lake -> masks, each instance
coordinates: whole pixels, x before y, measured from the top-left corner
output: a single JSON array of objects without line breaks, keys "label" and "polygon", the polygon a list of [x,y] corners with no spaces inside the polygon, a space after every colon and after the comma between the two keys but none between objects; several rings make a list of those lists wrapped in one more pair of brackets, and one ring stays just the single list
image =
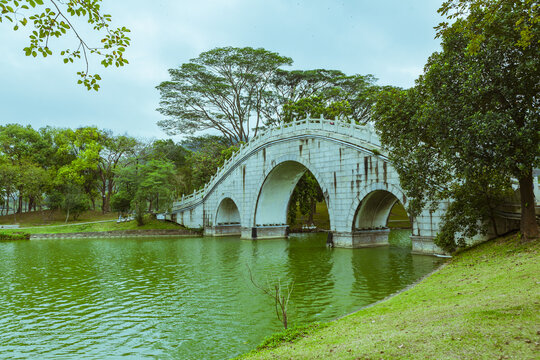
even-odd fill
[{"label": "lake", "polygon": [[88,359],[120,358],[197,359],[220,359],[229,358],[251,350],[267,336],[283,328],[275,315],[273,299],[265,295],[251,283],[249,270],[260,285],[273,284],[280,279],[282,284],[294,283],[288,314],[290,327],[314,321],[328,321],[356,310],[402,289],[439,266],[442,260],[436,257],[410,254],[409,230],[393,230],[391,236],[393,246],[361,249],[330,249],[325,246],[326,234],[291,235],[289,239],[263,240],[242,240],[236,237],[75,239],[39,240],[0,243],[0,358],[27,359],[83,358]]}]

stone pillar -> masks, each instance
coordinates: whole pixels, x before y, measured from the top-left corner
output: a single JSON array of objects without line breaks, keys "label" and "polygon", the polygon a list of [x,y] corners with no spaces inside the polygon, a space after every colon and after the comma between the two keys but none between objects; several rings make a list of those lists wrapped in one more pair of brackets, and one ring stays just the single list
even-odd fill
[{"label": "stone pillar", "polygon": [[363,230],[351,232],[334,232],[333,238],[334,246],[342,248],[352,248],[371,247],[388,245],[388,236],[391,230],[387,229],[374,229],[372,230]]},{"label": "stone pillar", "polygon": [[253,239],[253,229],[255,229],[256,228],[248,227],[242,227],[241,230],[241,239]]},{"label": "stone pillar", "polygon": [[226,225],[218,225],[211,227],[205,228],[205,235],[210,236],[217,236],[215,237],[224,236],[241,236],[242,234],[242,229],[240,225],[238,224],[230,224]]},{"label": "stone pillar", "polygon": [[417,254],[422,254],[431,255],[440,254],[442,255],[446,253],[433,243],[434,236],[422,236],[414,235],[411,236],[412,246],[412,253]]},{"label": "stone pillar", "polygon": [[283,225],[279,226],[261,226],[254,228],[253,235],[252,233],[252,238],[261,239],[284,238],[288,238],[288,225]]}]

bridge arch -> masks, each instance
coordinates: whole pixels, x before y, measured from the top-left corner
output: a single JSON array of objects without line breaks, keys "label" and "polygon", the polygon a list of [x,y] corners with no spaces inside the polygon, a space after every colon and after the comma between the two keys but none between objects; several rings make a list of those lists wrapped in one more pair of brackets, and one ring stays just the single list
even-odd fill
[{"label": "bridge arch", "polygon": [[306,159],[294,154],[288,154],[280,157],[269,162],[269,166],[264,169],[263,175],[258,182],[256,188],[258,193],[252,209],[252,223],[254,227],[273,225],[285,225],[287,222],[287,211],[291,195],[298,182],[304,173],[308,170],[313,174],[323,192],[327,206],[331,226],[333,223],[333,211],[330,199],[328,193],[328,181],[323,177],[318,169]]},{"label": "bridge arch", "polygon": [[231,196],[223,196],[219,202],[217,208],[215,212],[215,219],[214,224],[219,226],[220,225],[241,225],[241,218],[239,209],[237,204]]},{"label": "bridge arch", "polygon": [[[394,185],[386,183],[375,182],[365,186],[354,199],[349,210],[346,223],[352,231],[359,229],[373,229],[386,227],[388,217],[393,206],[399,201],[405,208],[407,205],[407,198],[401,189]],[[416,225],[414,219],[410,219],[413,229]]]},{"label": "bridge arch", "polygon": [[[230,202],[223,199],[223,194],[234,194],[236,198],[229,196],[239,213],[240,223],[234,231],[246,239],[281,237],[287,237],[287,226],[277,229],[265,229],[264,224],[285,224],[290,196],[301,175],[308,169],[320,185],[327,205],[331,232],[328,238],[337,247],[356,247],[382,245],[385,229],[380,229],[387,215],[387,211],[395,201],[394,196],[404,205],[408,205],[399,183],[399,175],[389,162],[388,155],[371,127],[333,120],[307,118],[281,124],[258,133],[223,165],[204,187],[174,204],[171,216],[178,214],[179,221],[188,227],[203,227],[206,234],[222,235],[224,231],[216,223],[229,223],[238,220]],[[410,219],[413,227],[413,252],[434,253],[441,251],[433,242],[447,207],[446,201],[433,209],[427,206],[416,216]],[[362,201],[372,204],[378,213],[369,220],[355,222]],[[372,230],[357,230],[358,227],[379,227]],[[277,197],[279,201],[267,207]]]},{"label": "bridge arch", "polygon": [[222,193],[218,200],[214,203],[215,205],[207,210],[205,215],[207,219],[205,221],[207,225],[204,228],[205,235],[218,236],[224,236],[241,235],[241,225],[243,221],[241,214],[241,205],[231,193]]}]

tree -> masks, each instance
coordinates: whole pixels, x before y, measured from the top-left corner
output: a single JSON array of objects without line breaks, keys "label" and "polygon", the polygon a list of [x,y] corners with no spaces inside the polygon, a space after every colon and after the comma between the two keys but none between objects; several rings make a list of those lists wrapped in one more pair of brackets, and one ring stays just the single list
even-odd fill
[{"label": "tree", "polygon": [[[125,35],[131,31],[124,27],[114,29],[110,27],[111,16],[101,12],[101,0],[84,1],[76,0],[0,0],[0,22],[6,20],[14,24],[13,30],[16,31],[28,25],[34,27],[29,37],[29,45],[23,49],[26,55],[35,57],[39,54],[44,57],[52,55],[53,51],[49,45],[51,38],[59,38],[69,33],[74,36],[76,45],[74,49],[65,49],[60,52],[64,63],[72,63],[76,60],[82,58],[85,65],[83,70],[76,73],[79,77],[78,83],[86,86],[88,90],[98,90],[101,77],[97,74],[89,74],[89,55],[94,54],[101,58],[101,64],[105,67],[112,65],[119,67],[129,63],[123,56],[126,47],[130,45],[130,38]],[[87,39],[83,38],[81,30],[73,25],[73,19],[83,17],[92,28],[92,30],[102,36],[98,46],[89,44]]]},{"label": "tree", "polygon": [[12,170],[17,174],[16,181],[12,180],[8,183],[16,185],[16,191],[8,191],[11,196],[18,199],[18,205],[17,212],[20,213],[23,211],[23,198],[25,195],[25,188],[28,181],[33,180],[23,175],[27,169],[37,165],[41,153],[41,149],[47,146],[43,141],[39,133],[30,126],[24,126],[16,124],[8,124],[4,126],[0,126],[0,152],[3,156],[4,160],[9,163]]},{"label": "tree", "polygon": [[128,192],[124,190],[124,191],[117,192],[115,195],[113,195],[110,201],[110,205],[112,210],[120,213],[123,215],[128,213],[131,207],[131,200],[132,200]]},{"label": "tree", "polygon": [[257,128],[264,122],[265,106],[264,98],[276,71],[282,66],[292,64],[292,59],[263,49],[224,47],[201,53],[198,57],[176,69],[168,70],[172,80],[161,83],[157,88],[160,92],[161,98],[159,112],[167,118],[157,123],[171,134],[186,133],[209,129],[216,129],[227,138],[231,145],[248,140],[250,135],[250,127],[254,126],[256,135]]},{"label": "tree", "polygon": [[70,129],[56,129],[54,132],[54,140],[56,147],[56,158],[58,161],[56,168],[55,184],[62,188],[64,184],[73,185],[77,185],[81,187],[92,203],[95,210],[95,202],[98,195],[97,189],[99,177],[98,176],[98,168],[101,159],[100,154],[103,149],[103,135],[101,131],[94,127],[82,127],[74,130]]},{"label": "tree", "polygon": [[[144,164],[137,161],[128,166],[118,170],[120,192],[125,199],[126,193],[131,200],[130,209],[135,212],[137,222],[139,226],[144,225],[144,215],[147,210],[148,205],[157,211],[164,211],[170,206],[173,198],[174,180],[175,171],[174,166],[170,161],[152,159]],[[121,199],[117,199],[119,204]]]},{"label": "tree", "polygon": [[289,201],[288,216],[288,221],[290,225],[294,225],[296,222],[297,209],[303,215],[309,215],[308,220],[308,224],[313,224],[317,201],[318,202],[324,201],[324,197],[321,189],[316,179],[310,171],[306,171],[297,183]]},{"label": "tree", "polygon": [[239,148],[235,146],[229,146],[228,140],[224,137],[212,135],[204,135],[202,136],[194,136],[182,141],[181,145],[190,151],[187,157],[187,165],[184,174],[186,185],[185,189],[189,190],[184,193],[189,193],[205,185],[216,172],[217,170],[231,154]]},{"label": "tree", "polygon": [[286,103],[283,107],[283,122],[291,122],[296,118],[302,119],[310,116],[314,118],[318,118],[322,115],[325,119],[335,119],[343,117],[349,118],[352,114],[352,110],[348,101],[344,100],[332,102],[320,95],[312,95],[312,96],[300,99],[293,103]]},{"label": "tree", "polygon": [[248,270],[251,283],[264,294],[274,300],[274,307],[277,319],[281,322],[286,330],[288,327],[288,307],[291,295],[294,288],[294,282],[290,282],[285,286],[281,284],[281,279],[277,278],[275,281],[271,282],[267,279],[266,285],[261,285],[254,280],[251,270],[248,265]]},{"label": "tree", "polygon": [[134,151],[138,144],[137,140],[126,135],[114,136],[110,131],[101,131],[100,143],[102,148],[99,154],[100,158],[97,167],[99,175],[99,180],[98,187],[101,193],[102,201],[102,213],[110,211],[110,203],[111,197],[114,193],[116,182],[116,169],[122,165],[122,160],[126,160]]},{"label": "tree", "polygon": [[48,195],[46,201],[48,207],[52,210],[60,209],[66,213],[65,223],[69,220],[69,216],[72,215],[75,221],[81,214],[89,209],[89,199],[80,186],[71,184],[66,184],[53,190]]},{"label": "tree", "polygon": [[[434,54],[429,58],[424,74],[418,79],[414,88],[408,90],[386,89],[378,98],[375,110],[376,127],[380,133],[382,142],[388,148],[410,202],[410,211],[413,216],[427,203],[449,198],[452,202],[437,240],[440,245],[451,250],[465,238],[486,231],[494,210],[510,191],[512,179],[518,179],[521,199],[521,231],[525,240],[538,238],[538,227],[535,216],[532,170],[540,162],[540,82],[539,31],[538,26],[532,28],[527,37],[529,41],[524,45],[519,24],[534,23],[534,11],[538,6],[529,1],[498,0],[494,1],[464,1],[445,2],[439,11],[456,20],[452,25],[441,23],[438,34],[442,39],[442,51]],[[447,13],[456,7],[465,10],[458,17]],[[532,17],[523,20],[524,15]]]},{"label": "tree", "polygon": [[367,121],[372,101],[375,78],[371,75],[355,75],[349,76],[338,70],[317,69],[313,70],[297,70],[289,71],[279,69],[272,80],[272,91],[266,95],[265,100],[268,104],[265,108],[267,112],[267,124],[272,124],[276,122],[290,121],[295,117],[303,117],[309,114],[313,116],[323,115],[328,118],[334,118],[338,116],[344,116],[362,124]]}]

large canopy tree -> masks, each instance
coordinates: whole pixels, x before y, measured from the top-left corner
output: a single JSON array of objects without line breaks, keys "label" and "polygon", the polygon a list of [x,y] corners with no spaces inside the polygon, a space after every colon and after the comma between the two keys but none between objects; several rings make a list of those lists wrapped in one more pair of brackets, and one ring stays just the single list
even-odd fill
[{"label": "large canopy tree", "polygon": [[160,108],[157,110],[167,118],[157,123],[171,134],[182,133],[193,133],[200,130],[217,129],[233,144],[248,140],[251,128],[255,128],[255,133],[264,120],[264,98],[276,70],[282,66],[292,64],[292,59],[263,49],[224,47],[201,53],[198,57],[182,65],[177,69],[169,69],[171,80],[161,83],[157,88],[161,94]]},{"label": "large canopy tree", "polygon": [[[426,65],[424,75],[418,79],[415,87],[406,91],[394,89],[382,93],[375,108],[376,124],[384,143],[389,148],[407,194],[412,200],[411,210],[414,215],[423,204],[450,197],[453,201],[445,218],[445,223],[438,240],[440,245],[452,250],[462,238],[486,231],[487,223],[477,220],[493,218],[493,210],[509,192],[513,178],[519,182],[521,202],[521,231],[525,239],[538,238],[539,234],[535,216],[532,169],[540,162],[540,40],[538,22],[538,3],[526,0],[457,0],[445,2],[439,11],[454,20],[453,24],[440,24],[438,35],[442,38],[442,51],[433,54]],[[523,36],[523,23],[529,29]]]},{"label": "large canopy tree", "polygon": [[374,95],[377,88],[374,84],[376,79],[371,75],[347,75],[337,70],[330,70],[319,69],[315,70],[307,70],[281,71],[277,73],[274,79],[274,95],[270,97],[273,113],[273,120],[289,122],[294,116],[303,117],[309,114],[315,117],[322,115],[333,119],[338,116],[344,116],[353,121],[364,123],[368,121]]}]

